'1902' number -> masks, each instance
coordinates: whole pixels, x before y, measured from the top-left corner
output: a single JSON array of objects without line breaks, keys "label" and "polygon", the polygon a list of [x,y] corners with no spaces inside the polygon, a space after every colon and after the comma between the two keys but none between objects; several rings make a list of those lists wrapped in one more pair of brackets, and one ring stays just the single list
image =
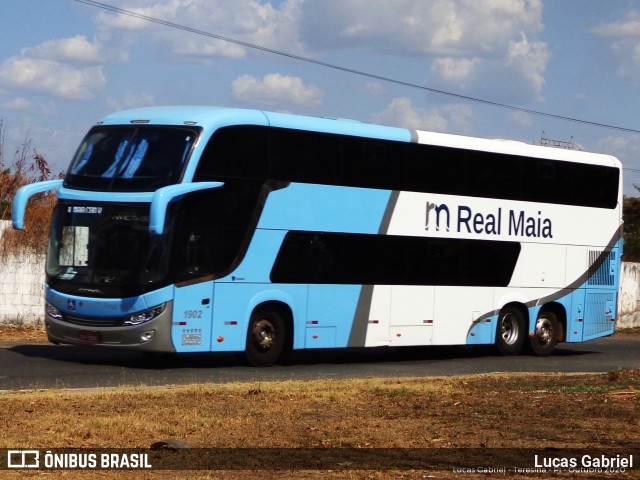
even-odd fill
[{"label": "'1902' number", "polygon": [[203,314],[202,310],[185,310],[184,313],[184,318],[189,319],[201,319]]}]

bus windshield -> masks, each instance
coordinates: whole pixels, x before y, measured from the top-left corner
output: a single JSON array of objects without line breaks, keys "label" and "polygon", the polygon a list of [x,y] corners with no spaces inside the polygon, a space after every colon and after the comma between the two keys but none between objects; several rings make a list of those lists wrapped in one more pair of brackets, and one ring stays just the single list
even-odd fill
[{"label": "bus windshield", "polygon": [[108,127],[94,127],[84,139],[75,155],[65,181],[65,186],[72,188],[118,191],[152,191],[158,188],[178,182],[199,132],[192,128],[146,126],[128,126]]},{"label": "bus windshield", "polygon": [[60,202],[53,216],[46,271],[48,284],[59,291],[101,297],[133,296],[158,287],[168,280],[170,266],[168,242],[170,236],[152,236],[148,234],[149,214],[149,205],[123,204],[106,204],[94,205]]}]

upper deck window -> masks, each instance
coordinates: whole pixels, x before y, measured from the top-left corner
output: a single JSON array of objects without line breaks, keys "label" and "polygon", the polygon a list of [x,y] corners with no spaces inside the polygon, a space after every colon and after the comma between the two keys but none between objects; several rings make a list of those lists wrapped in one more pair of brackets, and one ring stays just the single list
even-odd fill
[{"label": "upper deck window", "polygon": [[161,187],[176,183],[180,180],[185,165],[199,132],[192,128],[145,126],[106,126],[93,128],[84,139],[75,155],[65,181],[65,185],[72,188],[119,191],[153,191]]}]

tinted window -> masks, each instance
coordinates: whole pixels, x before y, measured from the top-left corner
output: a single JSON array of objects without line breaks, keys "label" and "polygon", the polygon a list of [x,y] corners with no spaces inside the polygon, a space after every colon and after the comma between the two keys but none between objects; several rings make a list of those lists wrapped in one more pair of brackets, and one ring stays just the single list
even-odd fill
[{"label": "tinted window", "polygon": [[520,252],[520,244],[516,242],[500,242],[480,240],[442,239],[418,237],[291,231],[286,236],[271,273],[271,282],[278,283],[362,284],[481,286],[508,286]]},{"label": "tinted window", "polygon": [[96,127],[88,133],[75,155],[65,181],[66,185],[73,188],[88,188],[102,190],[141,191],[153,191],[160,187],[178,182],[198,133],[192,129],[182,128],[126,126],[128,127]]},{"label": "tinted window", "polygon": [[197,169],[195,179],[230,178],[272,179],[285,181],[457,195],[608,208],[615,208],[618,200],[619,172],[617,168],[427,145],[379,140],[331,134],[265,127],[239,126],[223,128],[213,135]]},{"label": "tinted window", "polygon": [[223,187],[189,194],[176,207],[175,223],[172,228],[174,238],[172,262],[177,282],[185,281],[210,275],[223,276],[233,268],[245,251],[259,213],[263,205],[259,199],[263,184],[259,182],[251,182],[227,181]]}]

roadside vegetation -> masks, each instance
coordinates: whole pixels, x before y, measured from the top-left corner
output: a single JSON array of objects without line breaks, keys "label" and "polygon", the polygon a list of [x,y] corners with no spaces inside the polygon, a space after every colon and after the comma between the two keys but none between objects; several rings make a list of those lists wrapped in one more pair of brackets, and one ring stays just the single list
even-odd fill
[{"label": "roadside vegetation", "polygon": [[[28,134],[20,145],[11,150],[12,154],[7,154],[8,146],[6,140],[6,125],[0,117],[0,220],[11,220],[13,197],[19,188],[30,183],[54,179],[63,177],[63,173],[54,173],[45,157],[34,148]],[[4,256],[11,254],[42,254],[46,252],[47,239],[52,212],[55,201],[55,195],[47,192],[34,197],[30,202],[25,219],[25,229],[21,233],[7,228],[0,236],[0,259]]]},{"label": "roadside vegetation", "polygon": [[[634,197],[625,197],[624,202],[623,216],[624,224],[624,260],[630,262],[640,262],[640,198]],[[635,185],[636,190],[640,190],[640,186]]]}]

